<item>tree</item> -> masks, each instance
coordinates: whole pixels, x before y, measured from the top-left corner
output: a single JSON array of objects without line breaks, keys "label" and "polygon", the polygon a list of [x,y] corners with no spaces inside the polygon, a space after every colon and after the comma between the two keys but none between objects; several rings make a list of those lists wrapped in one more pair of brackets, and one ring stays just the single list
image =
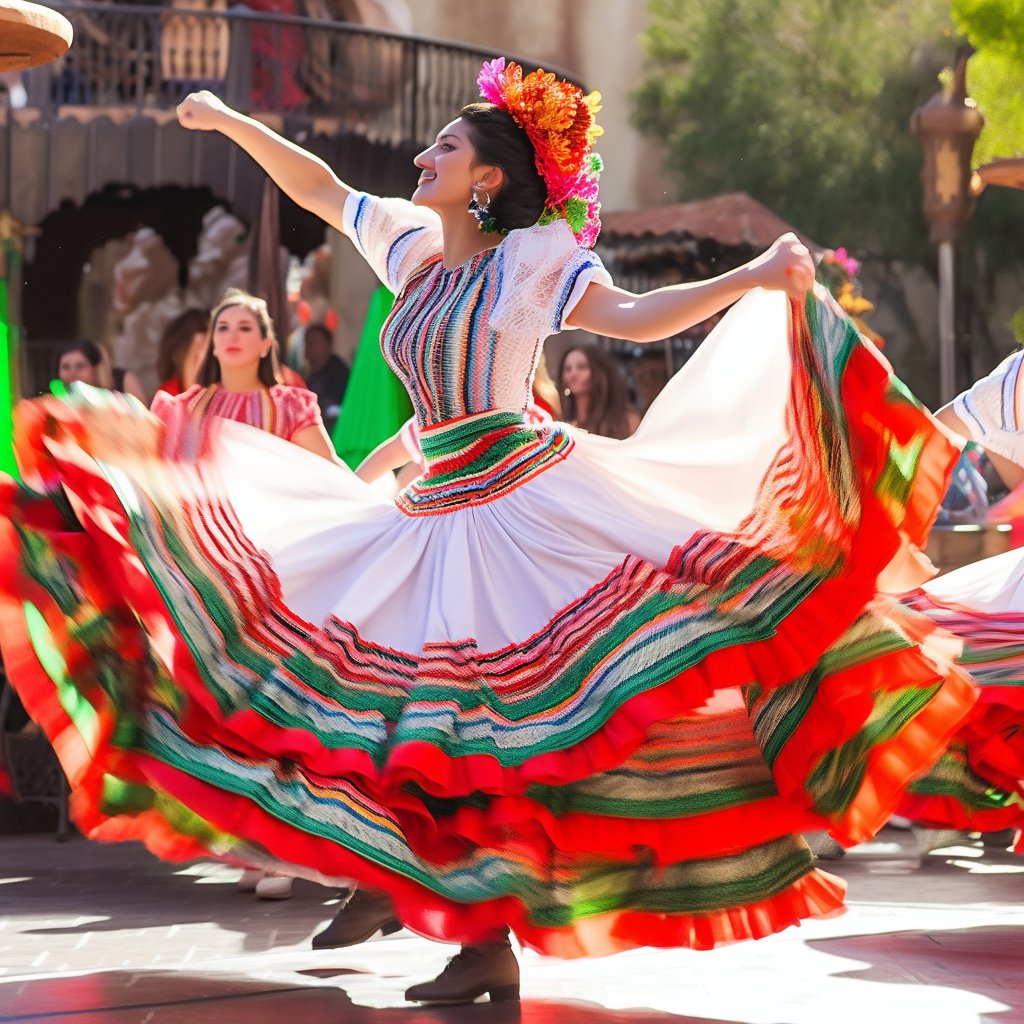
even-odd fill
[{"label": "tree", "polygon": [[917,0],[912,4],[865,0],[857,4],[835,0],[650,0],[651,23],[644,39],[650,62],[650,74],[634,95],[634,117],[640,129],[666,142],[669,168],[678,178],[680,195],[689,198],[732,190],[745,190],[823,244],[882,251],[893,257],[923,257],[926,250],[919,200],[920,149],[906,127],[910,112],[936,90],[936,75],[949,57],[951,28],[945,0]]},{"label": "tree", "polygon": [[[968,68],[968,89],[982,110],[986,122],[973,152],[975,166],[1024,152],[1024,96],[1019,88],[1024,68],[1024,0],[952,0],[952,17],[957,27],[976,49]],[[997,302],[1001,290],[1004,298],[1014,276],[1017,296],[1024,287],[1024,274],[1021,267],[1020,239],[1024,233],[1024,192],[996,187],[987,189],[979,199],[968,230],[965,259],[961,261],[976,316],[972,318],[972,331],[988,342],[984,370],[1005,353],[1005,347],[991,342],[988,321],[994,317],[996,327],[1002,327],[1006,318],[1006,302]],[[1008,319],[1017,342],[1024,341],[1024,306]]]},{"label": "tree", "polygon": [[970,73],[971,92],[986,115],[986,124],[975,151],[976,163],[983,163],[1002,157],[1014,156],[1024,150],[1024,97],[1020,89],[1021,74],[1024,69],[1024,0],[952,0],[952,16],[957,27],[978,51],[971,60]]}]

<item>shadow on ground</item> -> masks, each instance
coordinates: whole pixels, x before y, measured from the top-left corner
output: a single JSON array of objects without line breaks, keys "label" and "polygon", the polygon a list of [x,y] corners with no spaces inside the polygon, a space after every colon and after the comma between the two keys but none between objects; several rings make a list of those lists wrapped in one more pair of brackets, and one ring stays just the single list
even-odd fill
[{"label": "shadow on ground", "polygon": [[897,985],[939,987],[971,992],[986,997],[1003,1008],[991,1010],[978,1020],[1005,1023],[1024,1021],[1024,931],[1009,925],[945,931],[913,931],[843,937],[807,942],[809,948],[857,962],[865,966],[834,973],[833,977]]},{"label": "shadow on ground", "polygon": [[351,995],[344,989],[324,984],[305,986],[226,975],[192,974],[180,970],[172,972],[102,972],[80,977],[40,979],[0,984],[0,1020],[7,1024],[124,1024],[145,1020],[146,1024],[278,1024],[286,1019],[307,1024],[454,1024],[735,1024],[739,1022],[642,1010],[610,1010],[591,1003],[567,1000],[527,1000],[522,1002],[424,1008],[405,1004],[401,996],[405,981],[396,982],[393,988],[379,981],[370,988]]}]

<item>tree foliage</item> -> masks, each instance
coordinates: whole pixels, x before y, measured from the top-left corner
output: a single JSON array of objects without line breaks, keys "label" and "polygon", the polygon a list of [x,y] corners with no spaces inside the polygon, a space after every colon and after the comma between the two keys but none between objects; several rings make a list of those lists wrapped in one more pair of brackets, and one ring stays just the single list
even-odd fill
[{"label": "tree foliage", "polygon": [[952,15],[957,27],[978,51],[971,59],[968,74],[969,91],[985,115],[986,123],[975,149],[975,164],[982,164],[999,158],[1017,155],[1024,151],[1024,91],[1020,88],[1024,72],[1024,0],[953,0]]},{"label": "tree foliage", "polygon": [[909,114],[938,89],[937,73],[950,59],[955,45],[946,0],[916,0],[912,4],[872,0],[649,0],[651,20],[645,38],[650,74],[634,94],[634,119],[641,130],[663,141],[668,149],[668,169],[676,175],[680,199],[737,190],[745,190],[824,245],[841,244],[902,257],[920,258],[926,250],[919,198],[920,146],[908,129]]}]

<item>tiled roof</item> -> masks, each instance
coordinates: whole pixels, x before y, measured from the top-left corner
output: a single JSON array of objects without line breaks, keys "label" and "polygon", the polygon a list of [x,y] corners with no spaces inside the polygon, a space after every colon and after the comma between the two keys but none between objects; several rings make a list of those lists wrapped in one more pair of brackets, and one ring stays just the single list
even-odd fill
[{"label": "tiled roof", "polygon": [[726,246],[748,245],[757,248],[765,248],[784,232],[793,231],[812,249],[821,249],[803,234],[745,192],[735,192],[699,200],[639,210],[602,212],[601,241],[607,243],[615,239],[649,236],[655,238],[676,235],[687,235],[694,238],[711,238]]}]

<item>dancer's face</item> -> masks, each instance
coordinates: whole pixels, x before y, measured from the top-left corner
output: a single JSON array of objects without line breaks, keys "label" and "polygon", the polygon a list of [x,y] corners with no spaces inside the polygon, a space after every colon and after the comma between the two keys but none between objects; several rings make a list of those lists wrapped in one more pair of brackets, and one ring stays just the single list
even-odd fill
[{"label": "dancer's face", "polygon": [[90,385],[95,385],[96,381],[94,368],[83,353],[76,351],[63,354],[59,360],[58,373],[59,378],[63,384],[68,385],[74,382],[80,382]]},{"label": "dancer's face", "polygon": [[214,326],[212,340],[214,353],[220,363],[222,371],[228,368],[240,369],[257,368],[260,360],[269,350],[271,343],[270,339],[261,337],[259,323],[255,315],[243,306],[231,306],[221,311]]},{"label": "dancer's face", "polygon": [[591,381],[591,372],[590,365],[584,353],[578,350],[571,350],[565,357],[562,368],[562,374],[561,387],[577,397],[588,393]]},{"label": "dancer's face", "polygon": [[490,193],[493,197],[501,172],[493,166],[480,164],[470,138],[468,125],[460,118],[446,125],[438,134],[435,144],[422,152],[414,160],[414,164],[421,172],[417,187],[412,196],[412,203],[441,212],[448,209],[467,210],[472,194],[473,186],[479,183],[490,187]]}]

